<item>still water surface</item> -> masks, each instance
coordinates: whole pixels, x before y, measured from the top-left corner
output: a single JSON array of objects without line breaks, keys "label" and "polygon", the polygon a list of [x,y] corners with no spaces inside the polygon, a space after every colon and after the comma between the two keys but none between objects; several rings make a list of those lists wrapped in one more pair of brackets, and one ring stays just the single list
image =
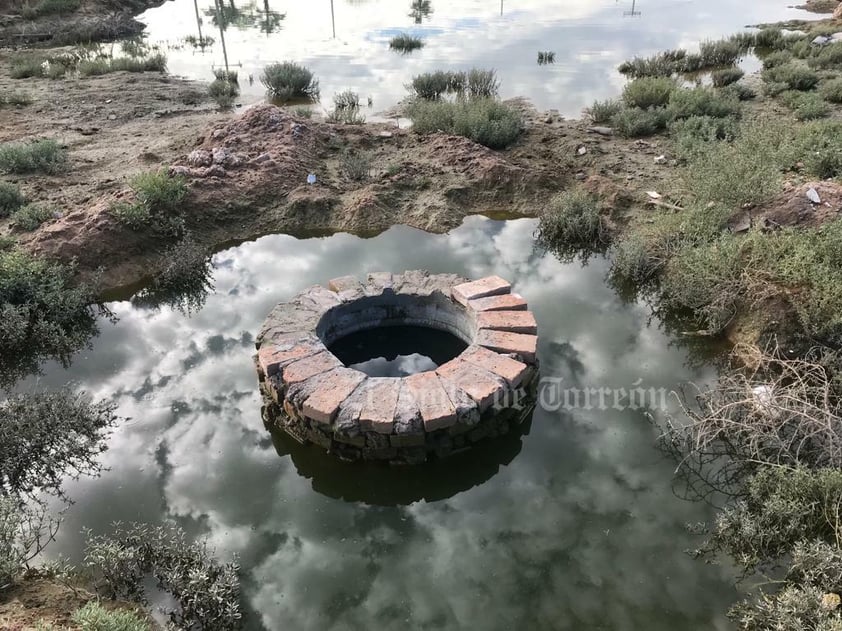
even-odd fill
[{"label": "still water surface", "polygon": [[79,560],[83,527],[107,533],[113,520],[175,521],[197,536],[207,536],[223,558],[240,556],[249,629],[316,631],[356,629],[592,629],[627,630],[726,629],[723,612],[735,598],[730,570],[694,561],[684,552],[699,543],[683,526],[711,518],[709,507],[676,498],[671,487],[673,464],[655,448],[656,430],[640,411],[537,410],[525,435],[508,437],[439,467],[398,469],[353,467],[332,461],[318,451],[271,438],[263,428],[253,363],[253,335],[272,306],[308,286],[340,275],[422,268],[474,277],[499,273],[527,298],[540,326],[542,374],[570,386],[628,388],[640,379],[646,387],[674,387],[683,380],[711,380],[714,371],[699,365],[659,327],[644,304],[624,302],[605,282],[606,261],[566,264],[533,249],[534,220],[498,221],[475,216],[447,235],[433,235],[399,226],[369,240],[345,234],[304,240],[272,235],[217,254],[214,290],[203,309],[191,317],[169,309],[141,310],[124,301],[110,305],[120,322],[105,323],[91,350],[79,354],[69,371],[48,363],[40,385],[54,387],[72,380],[98,397],[115,399],[124,418],[103,457],[110,470],[100,478],[68,483],[67,492],[74,499],[54,550]]},{"label": "still water surface", "polygon": [[[812,16],[777,0],[498,0],[235,0],[222,0],[228,62],[239,71],[243,104],[259,101],[264,95],[258,77],[266,64],[287,60],[305,64],[321,80],[322,109],[329,109],[334,94],[349,88],[359,93],[364,103],[371,96],[374,105],[364,113],[373,121],[407,95],[405,86],[415,74],[439,69],[496,68],[501,82],[501,97],[528,97],[540,110],[557,109],[565,116],[576,116],[596,99],[614,98],[625,81],[615,68],[625,59],[677,47],[696,48],[701,40],[730,34],[749,24]],[[151,41],[168,47],[168,66],[173,73],[196,79],[213,80],[211,67],[224,67],[222,45],[212,0],[172,0],[142,15]],[[426,47],[407,56],[389,50],[389,39],[403,31],[425,39]],[[186,36],[198,37],[199,33],[214,38],[213,46],[199,48],[183,43]],[[555,64],[538,66],[538,51],[555,51]]]}]

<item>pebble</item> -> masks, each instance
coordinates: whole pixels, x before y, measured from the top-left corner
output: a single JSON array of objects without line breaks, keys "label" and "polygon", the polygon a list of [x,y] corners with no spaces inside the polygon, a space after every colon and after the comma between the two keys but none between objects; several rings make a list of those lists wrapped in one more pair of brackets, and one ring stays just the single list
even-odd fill
[{"label": "pebble", "polygon": [[612,136],[614,133],[613,129],[608,127],[597,126],[595,127],[589,127],[588,130],[590,132],[605,136]]},{"label": "pebble", "polygon": [[575,180],[582,181],[586,179],[586,174],[583,172],[577,172],[574,176]]},{"label": "pebble", "polygon": [[654,163],[660,165],[660,164],[664,164],[667,162],[667,158],[665,155],[661,155],[654,158]]},{"label": "pebble", "polygon": [[817,204],[821,204],[821,199],[818,193],[815,188],[810,188],[806,194],[807,197],[812,203]]},{"label": "pebble", "polygon": [[580,146],[577,150],[577,154],[581,156],[587,154],[588,152],[587,148],[584,146]]},{"label": "pebble", "polygon": [[117,116],[115,114],[111,114],[107,116],[107,119],[111,121],[116,120]]}]

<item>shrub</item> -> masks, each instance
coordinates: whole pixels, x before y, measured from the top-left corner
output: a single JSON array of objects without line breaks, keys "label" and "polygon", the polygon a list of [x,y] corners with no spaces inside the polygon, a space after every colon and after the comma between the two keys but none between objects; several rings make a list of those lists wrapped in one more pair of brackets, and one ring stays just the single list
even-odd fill
[{"label": "shrub", "polygon": [[298,106],[293,109],[294,115],[303,118],[308,119],[312,118],[313,114],[312,108],[305,106]]},{"label": "shrub", "polygon": [[0,218],[6,217],[23,206],[26,200],[16,185],[9,183],[0,181]]},{"label": "shrub", "polygon": [[29,562],[38,557],[49,542],[53,541],[58,527],[58,522],[49,518],[44,505],[24,502],[14,496],[0,494],[0,591],[12,584],[18,575],[29,567]]},{"label": "shrub", "polygon": [[806,171],[817,178],[826,179],[842,175],[842,123],[835,121],[823,121],[806,125],[798,131],[798,135],[795,144],[795,154],[791,161],[803,160]]},{"label": "shrub", "polygon": [[365,123],[365,117],[360,111],[360,101],[358,93],[348,90],[334,95],[334,109],[327,115],[327,122],[359,125]]},{"label": "shrub", "polygon": [[659,107],[664,106],[669,102],[670,96],[677,88],[676,82],[669,78],[659,77],[644,77],[633,80],[624,87],[622,98],[627,106],[645,109],[652,107]]},{"label": "shrub", "polygon": [[7,106],[21,106],[30,104],[32,101],[32,97],[26,93],[20,92],[7,92],[4,94],[0,95],[0,107]]},{"label": "shrub", "polygon": [[712,84],[716,87],[724,87],[737,82],[744,76],[743,70],[735,66],[734,67],[716,70],[711,73]]},{"label": "shrub", "polygon": [[187,193],[186,181],[180,176],[170,177],[166,170],[140,174],[131,179],[131,185],[137,199],[136,203],[118,203],[111,206],[111,213],[122,223],[135,230],[150,228],[156,232],[169,236],[182,236],[184,229],[184,216],[180,205]]},{"label": "shrub", "polygon": [[217,78],[209,85],[208,92],[209,96],[214,99],[219,107],[223,109],[227,109],[233,106],[236,98],[240,92],[238,84],[234,82],[223,79]]},{"label": "shrub", "polygon": [[0,252],[0,385],[16,379],[22,371],[36,370],[38,359],[53,356],[64,362],[96,332],[96,313],[91,304],[97,302],[93,287],[73,282],[73,267],[38,259],[19,251],[11,250]]},{"label": "shrub", "polygon": [[654,56],[647,58],[636,57],[621,64],[618,68],[619,73],[635,78],[650,77],[669,77],[677,72],[683,71],[687,57],[687,52],[682,49],[659,53]]},{"label": "shrub", "polygon": [[52,14],[65,14],[75,12],[79,8],[81,4],[80,0],[40,0],[37,4],[24,6],[21,13],[24,18],[28,19],[32,19],[40,16]]},{"label": "shrub", "polygon": [[144,601],[144,578],[150,574],[156,579],[160,588],[170,593],[180,607],[169,613],[170,622],[177,628],[227,631],[241,627],[239,567],[234,563],[222,564],[213,559],[206,543],[188,543],[185,533],[177,528],[160,527],[156,528],[136,524],[118,530],[112,537],[89,535],[85,559],[86,566],[101,576],[113,595]]},{"label": "shrub", "polygon": [[591,107],[585,109],[585,114],[590,118],[592,123],[597,124],[606,124],[610,122],[613,117],[623,109],[623,104],[617,100],[608,100],[604,101],[595,101]]},{"label": "shrub", "polygon": [[166,58],[161,52],[147,57],[120,57],[109,59],[82,60],[77,67],[80,76],[98,76],[118,71],[135,72],[157,71],[162,72],[166,70]]},{"label": "shrub", "polygon": [[649,136],[659,132],[666,128],[669,117],[665,108],[653,108],[646,110],[634,108],[624,108],[612,118],[611,125],[620,135],[630,138]]},{"label": "shrub", "polygon": [[87,394],[64,389],[56,392],[42,392],[12,395],[0,405],[0,430],[2,437],[0,444],[0,495],[33,495],[37,490],[62,497],[62,482],[69,476],[75,479],[82,475],[95,475],[102,470],[99,457],[105,446],[105,437],[115,422],[114,407],[111,403],[94,403]]},{"label": "shrub", "polygon": [[753,99],[757,96],[755,90],[749,86],[741,83],[734,83],[722,89],[722,93],[728,96],[733,97],[740,101],[744,101]]},{"label": "shrub", "polygon": [[460,78],[459,73],[448,72],[444,71],[436,71],[431,73],[425,73],[413,77],[412,82],[406,87],[418,98],[428,100],[438,100],[444,95],[454,91],[454,87],[463,85],[464,79]]},{"label": "shrub", "polygon": [[217,68],[213,69],[213,73],[216,80],[221,81],[226,81],[233,84],[238,84],[238,73],[236,70],[232,70],[223,68]]},{"label": "shrub", "polygon": [[55,217],[55,211],[48,207],[36,204],[28,204],[13,212],[11,216],[14,226],[18,229],[27,232],[33,231],[45,222]]},{"label": "shrub", "polygon": [[198,311],[203,307],[207,294],[213,290],[212,276],[213,266],[211,257],[205,249],[188,236],[167,250],[162,257],[165,263],[163,268],[158,272],[149,286],[134,296],[132,300],[133,304],[143,307],[158,308],[165,305],[187,314]]},{"label": "shrub", "polygon": [[538,241],[545,247],[556,252],[563,258],[569,258],[579,249],[591,250],[601,248],[608,240],[608,234],[601,215],[602,208],[597,199],[589,193],[579,188],[555,196],[550,202],[549,206],[542,212],[538,229]]},{"label": "shrub", "polygon": [[404,54],[407,54],[424,47],[424,41],[420,38],[404,33],[391,38],[389,45],[390,49],[398,51]]},{"label": "shrub", "polygon": [[675,119],[688,118],[694,116],[727,117],[740,115],[741,109],[740,102],[730,94],[719,92],[711,88],[698,87],[691,89],[676,90],[671,94],[668,109],[670,117]]},{"label": "shrub", "polygon": [[537,64],[542,65],[553,64],[555,61],[555,52],[551,51],[539,51],[537,58]]},{"label": "shrub", "polygon": [[499,89],[499,83],[496,77],[496,71],[492,69],[488,70],[473,68],[467,72],[465,84],[465,94],[470,98],[480,99],[489,98],[497,96]]},{"label": "shrub", "polygon": [[832,80],[823,81],[820,86],[820,92],[823,98],[828,102],[837,104],[842,103],[842,79],[830,79]]},{"label": "shrub", "polygon": [[781,94],[781,101],[791,109],[799,121],[813,120],[826,117],[830,114],[830,109],[826,102],[818,95],[814,93],[806,93],[795,91],[788,91]]},{"label": "shrub", "polygon": [[104,608],[98,602],[92,601],[73,613],[70,621],[82,631],[150,631],[150,626],[134,612],[123,610],[108,610]]},{"label": "shrub", "polygon": [[772,84],[785,84],[789,89],[805,91],[814,89],[819,81],[818,75],[813,71],[794,62],[773,67],[763,71],[762,76],[764,82]]},{"label": "shrub", "polygon": [[783,31],[778,28],[773,27],[761,29],[754,34],[754,44],[756,48],[764,50],[780,50],[785,44],[785,37]]},{"label": "shrub", "polygon": [[811,68],[820,69],[839,68],[842,64],[842,43],[837,42],[821,47],[817,53],[807,58],[807,63]]},{"label": "shrub", "polygon": [[67,153],[55,140],[47,139],[42,139],[27,143],[8,143],[0,144],[0,171],[17,174],[37,172],[42,172],[50,174],[58,172],[65,164],[67,160]]},{"label": "shrub", "polygon": [[791,63],[793,59],[792,53],[787,50],[780,50],[766,55],[762,60],[764,70]]},{"label": "shrub", "polygon": [[730,66],[734,64],[746,50],[745,42],[741,42],[734,39],[721,39],[723,40],[705,41],[700,44],[700,55],[702,59],[702,66],[706,68],[724,66]]},{"label": "shrub", "polygon": [[409,115],[413,122],[413,129],[418,133],[432,133],[437,131],[466,137],[478,143],[493,149],[502,149],[516,141],[522,131],[522,119],[520,113],[513,108],[491,99],[479,99],[475,100],[450,102],[434,102],[420,101],[412,105],[409,110]]},{"label": "shrub", "polygon": [[721,118],[716,118],[708,116],[694,116],[689,118],[677,120],[670,124],[670,134],[674,140],[678,154],[684,157],[689,157],[700,151],[706,151],[710,148],[708,143],[725,140],[731,140],[737,135],[739,127],[737,122],[733,117]]},{"label": "shrub", "polygon": [[42,76],[43,72],[43,66],[44,60],[35,58],[26,58],[13,61],[10,71],[10,76],[15,79],[19,79]]},{"label": "shrub", "polygon": [[371,158],[369,154],[364,152],[351,151],[347,151],[342,154],[340,165],[346,176],[353,181],[363,181],[369,179],[371,172]]},{"label": "shrub", "polygon": [[317,99],[319,94],[318,80],[314,78],[313,73],[305,67],[292,62],[283,62],[269,65],[265,68],[261,77],[261,81],[272,97],[282,100],[297,98]]}]

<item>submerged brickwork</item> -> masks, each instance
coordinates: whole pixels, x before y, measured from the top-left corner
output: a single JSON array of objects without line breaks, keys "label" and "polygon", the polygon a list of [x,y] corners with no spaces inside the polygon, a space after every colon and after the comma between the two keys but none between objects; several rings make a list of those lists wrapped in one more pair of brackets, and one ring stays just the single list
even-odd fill
[{"label": "submerged brickwork", "polygon": [[[304,443],[313,443],[344,459],[416,463],[458,452],[480,440],[505,433],[531,411],[537,371],[537,324],[523,297],[511,293],[511,285],[497,275],[472,281],[453,275],[434,275],[421,271],[410,271],[403,274],[372,273],[363,281],[351,276],[331,280],[326,287],[315,286],[273,309],[258,335],[256,363],[264,407],[264,420]],[[395,325],[417,325],[448,331],[470,345],[462,354],[434,370],[400,378],[375,378],[345,366],[327,349],[333,342],[355,331]]]}]

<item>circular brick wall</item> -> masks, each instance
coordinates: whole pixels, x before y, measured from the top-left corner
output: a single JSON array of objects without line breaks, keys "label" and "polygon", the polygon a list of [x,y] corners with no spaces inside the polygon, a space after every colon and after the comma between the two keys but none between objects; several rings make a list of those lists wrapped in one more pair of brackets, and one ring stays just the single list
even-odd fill
[{"label": "circular brick wall", "polygon": [[[519,423],[531,409],[537,364],[537,325],[523,298],[511,292],[511,284],[496,276],[470,281],[454,275],[432,275],[417,270],[398,275],[373,272],[362,282],[354,277],[342,277],[309,289],[273,309],[258,335],[256,363],[264,402],[264,421],[282,429],[303,443],[313,443],[342,458],[416,463],[457,452],[484,438],[507,432],[513,423]],[[344,366],[327,348],[338,339],[360,330],[410,324],[448,331],[470,345],[461,355],[435,369],[401,378],[376,378]]]}]

